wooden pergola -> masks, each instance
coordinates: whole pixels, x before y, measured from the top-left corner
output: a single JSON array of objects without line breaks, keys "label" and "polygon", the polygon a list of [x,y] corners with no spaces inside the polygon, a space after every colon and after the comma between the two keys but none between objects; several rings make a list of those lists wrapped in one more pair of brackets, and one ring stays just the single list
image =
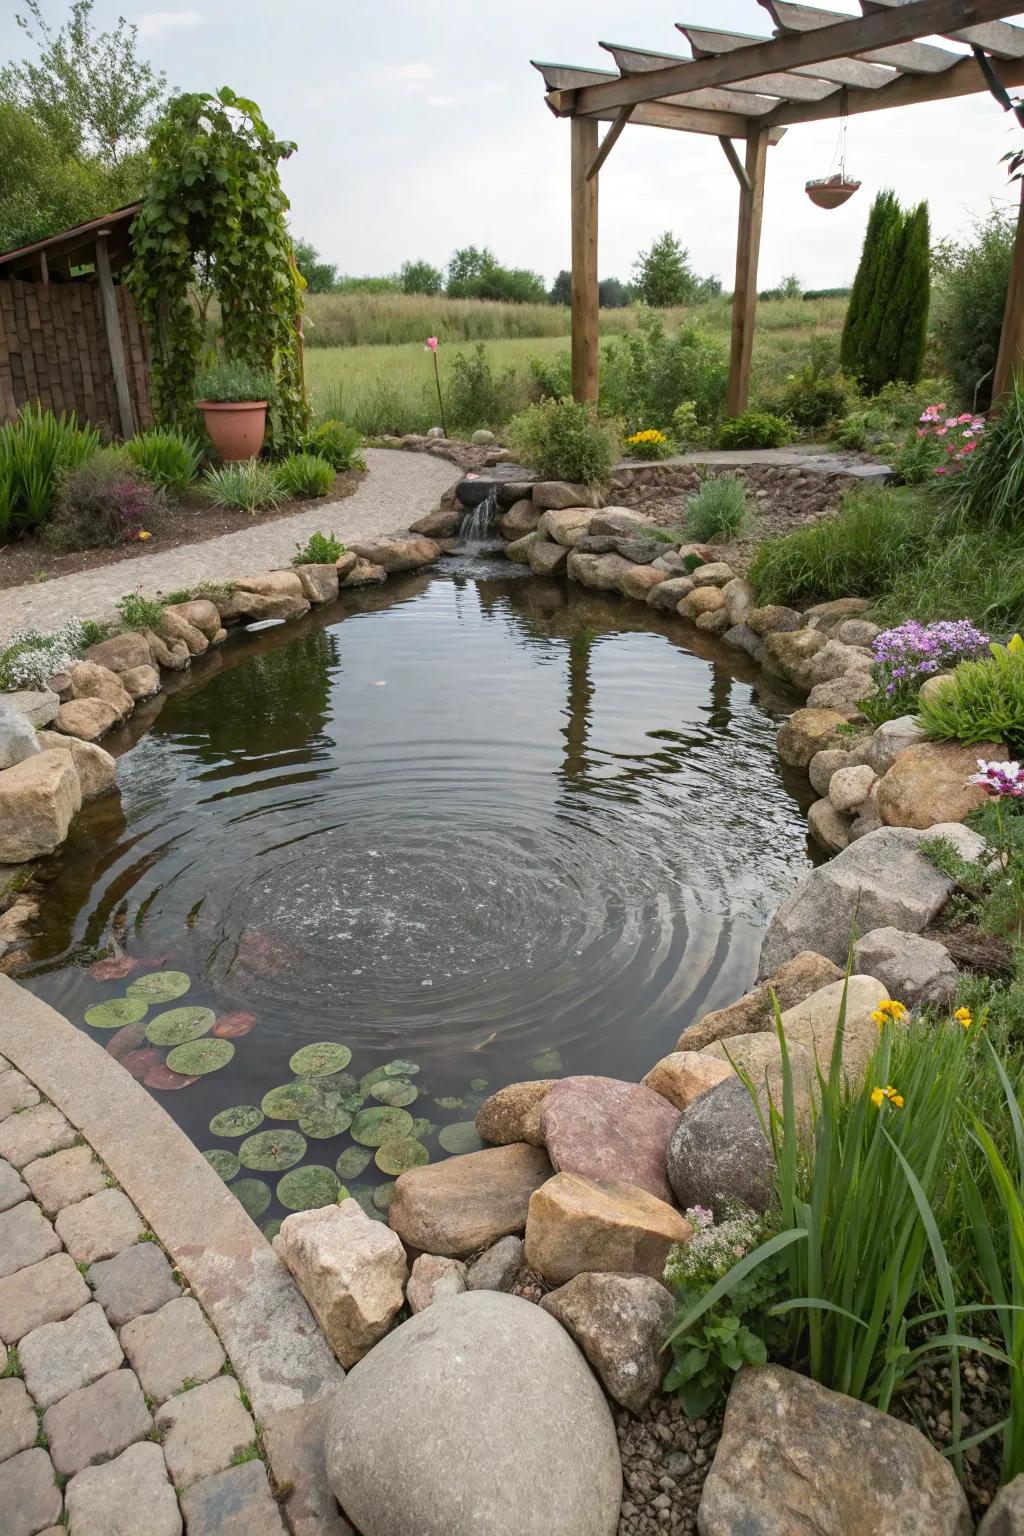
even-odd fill
[{"label": "wooden pergola", "polygon": [[[773,36],[759,37],[676,23],[692,52],[690,57],[601,42],[616,67],[608,71],[533,62],[544,78],[547,104],[556,116],[571,118],[572,384],[576,399],[598,398],[598,173],[624,129],[632,124],[717,136],[739,183],[740,196],[727,411],[739,415],[748,401],[757,296],[757,273],[768,151],[792,125],[952,98],[989,89],[1008,110],[1007,89],[1024,84],[1024,29],[1004,20],[1017,12],[1003,0],[860,0],[863,16],[851,16],[784,0],[759,0],[776,24]],[[997,395],[1024,356],[1024,220],[1021,215],[993,390]],[[956,50],[921,40],[937,35],[965,46]],[[610,123],[599,144],[598,123]]]}]

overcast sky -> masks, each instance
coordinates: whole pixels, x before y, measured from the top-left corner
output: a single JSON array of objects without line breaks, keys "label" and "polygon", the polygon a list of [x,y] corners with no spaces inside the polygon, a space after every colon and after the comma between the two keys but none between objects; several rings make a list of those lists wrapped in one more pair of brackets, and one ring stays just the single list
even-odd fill
[{"label": "overcast sky", "polygon": [[[755,0],[691,0],[679,6],[655,0],[380,0],[208,0],[156,11],[127,0],[97,0],[96,15],[107,26],[122,12],[139,27],[143,49],[179,89],[204,89],[226,84],[259,101],[273,130],[298,142],[299,151],[282,169],[296,231],[347,273],[393,272],[406,258],[425,257],[441,266],[459,244],[488,244],[506,264],[538,269],[548,280],[569,261],[569,125],[550,116],[531,58],[610,68],[598,39],[685,54],[675,20],[767,35],[771,20]],[[1013,122],[986,93],[958,100],[856,117],[850,122],[847,165],[864,187],[841,211],[815,210],[802,191],[807,178],[829,174],[837,137],[835,123],[796,126],[770,151],[760,277],[763,287],[794,271],[809,288],[846,282],[854,272],[871,196],[890,185],[904,201],[928,199],[935,236],[959,236],[994,200],[1008,197],[1000,156],[1014,141]],[[734,178],[715,139],[633,126],[624,133],[600,176],[600,274],[628,277],[635,253],[668,227],[680,236],[700,273],[716,273],[731,286],[737,197]],[[25,40],[11,19],[17,0],[2,0],[0,56],[22,55]],[[45,15],[59,22],[67,12],[66,0],[42,0]]]}]

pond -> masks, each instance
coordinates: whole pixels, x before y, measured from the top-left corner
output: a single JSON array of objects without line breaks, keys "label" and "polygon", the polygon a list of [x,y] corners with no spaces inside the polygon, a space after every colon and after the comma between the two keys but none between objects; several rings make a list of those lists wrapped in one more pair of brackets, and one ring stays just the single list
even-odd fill
[{"label": "pond", "polygon": [[731,1002],[752,982],[765,920],[808,862],[805,780],[788,782],[773,750],[778,724],[793,702],[767,693],[752,664],[712,639],[632,602],[512,574],[503,561],[394,580],[291,625],[238,636],[179,676],[106,745],[119,754],[119,794],[87,806],[59,855],[42,867],[45,924],[21,980],[105,1045],[148,1086],[269,1230],[289,1210],[335,1198],[339,1181],[377,1215],[386,1210],[393,1178],[407,1166],[478,1146],[471,1120],[483,1097],[511,1080],[583,1072],[637,1079],[708,1009]]}]

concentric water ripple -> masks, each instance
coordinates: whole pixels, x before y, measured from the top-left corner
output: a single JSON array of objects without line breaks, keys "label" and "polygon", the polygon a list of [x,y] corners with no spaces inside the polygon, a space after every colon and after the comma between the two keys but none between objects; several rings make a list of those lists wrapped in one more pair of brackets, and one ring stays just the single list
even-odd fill
[{"label": "concentric water ripple", "polygon": [[251,1098],[280,1079],[282,1059],[308,1040],[337,1039],[364,1053],[411,1054],[442,1083],[482,1072],[496,1084],[527,1072],[536,1053],[557,1048],[569,1069],[637,1076],[704,1010],[730,1000],[752,979],[762,925],[806,860],[806,827],[773,753],[778,714],[756,695],[752,670],[700,636],[701,655],[682,647],[678,627],[625,602],[573,593],[553,584],[437,576],[357,600],[299,626],[233,642],[162,701],[151,728],[120,761],[121,805],[102,801],[79,824],[52,872],[47,927],[30,985],[78,1018],[97,991],[82,963],[115,932],[128,949],[189,971],[200,1002],[259,1015],[260,1033],[228,1069],[240,1079],[222,1103]]}]

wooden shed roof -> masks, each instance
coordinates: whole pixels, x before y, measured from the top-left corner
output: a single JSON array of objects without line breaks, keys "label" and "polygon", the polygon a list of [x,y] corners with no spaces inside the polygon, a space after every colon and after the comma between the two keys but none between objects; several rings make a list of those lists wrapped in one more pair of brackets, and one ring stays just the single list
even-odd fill
[{"label": "wooden shed roof", "polygon": [[130,225],[141,206],[141,202],[135,202],[114,211],[35,242],[0,253],[0,276],[8,276],[12,269],[20,272],[38,267],[40,257],[45,257],[49,274],[54,275],[91,260],[98,232],[109,230],[111,237],[108,243],[111,265],[115,271],[130,258]]}]

